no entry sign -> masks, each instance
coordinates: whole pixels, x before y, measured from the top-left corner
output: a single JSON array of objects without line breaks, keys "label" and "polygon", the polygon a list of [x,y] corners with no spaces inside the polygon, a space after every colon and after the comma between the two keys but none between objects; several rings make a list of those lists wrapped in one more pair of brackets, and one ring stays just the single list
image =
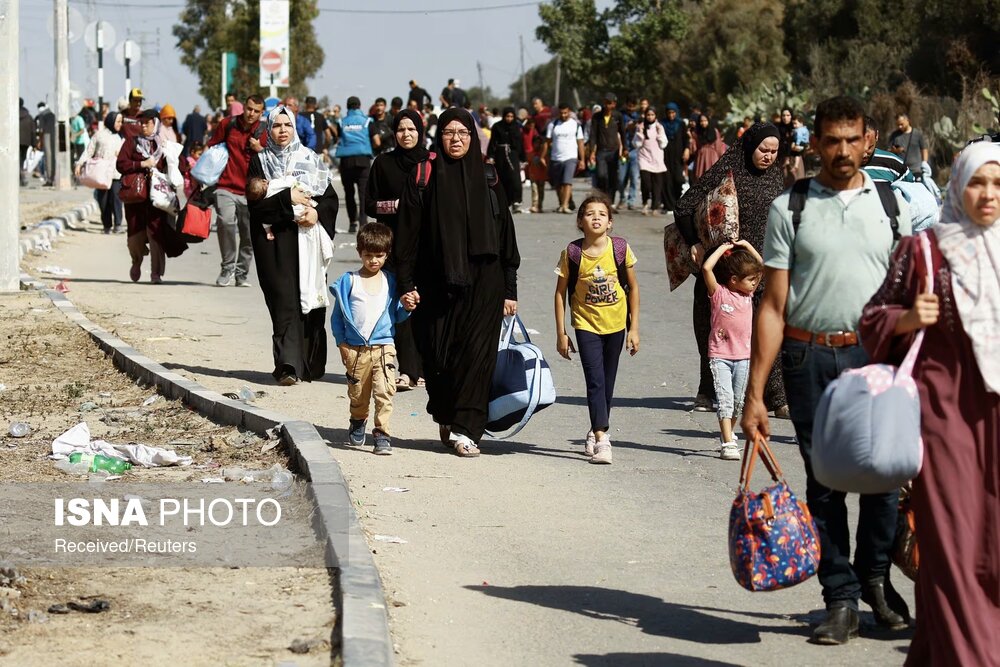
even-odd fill
[{"label": "no entry sign", "polygon": [[261,55],[259,63],[262,70],[266,72],[276,74],[281,70],[283,62],[281,54],[275,51],[271,50],[265,52]]}]

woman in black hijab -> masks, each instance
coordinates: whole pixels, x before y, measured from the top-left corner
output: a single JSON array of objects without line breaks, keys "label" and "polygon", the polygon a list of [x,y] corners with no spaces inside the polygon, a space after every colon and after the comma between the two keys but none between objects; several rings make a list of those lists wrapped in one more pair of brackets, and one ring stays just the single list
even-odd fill
[{"label": "woman in black hijab", "polygon": [[[397,145],[391,152],[381,154],[373,160],[365,194],[365,209],[369,216],[389,226],[396,235],[398,227],[398,207],[406,182],[417,178],[415,167],[430,160],[430,154],[424,146],[424,131],[422,119],[415,110],[405,109],[394,115],[392,127]],[[395,342],[398,367],[397,390],[404,391],[423,384],[423,372],[421,360],[413,334],[410,318],[396,324]],[[388,258],[387,268],[393,271],[396,263],[393,257]]]},{"label": "woman in black hijab", "polygon": [[[675,213],[677,227],[691,247],[695,263],[700,267],[705,257],[715,248],[702,248],[694,221],[695,210],[699,202],[704,201],[709,192],[718,187],[728,172],[732,171],[737,192],[740,236],[749,242],[759,253],[763,253],[764,240],[768,214],[772,201],[784,190],[781,166],[778,160],[779,129],[770,123],[756,123],[744,133],[704,175],[678,201]],[[711,411],[715,392],[711,372],[708,363],[708,340],[710,333],[710,301],[700,270],[696,275],[693,312],[694,330],[701,358],[700,382],[695,404],[695,411]],[[765,404],[779,416],[787,416],[787,405],[779,365],[774,365],[765,392]],[[753,296],[754,308],[758,306],[763,293],[763,284]]]},{"label": "woman in black hijab", "polygon": [[520,262],[512,219],[503,190],[486,179],[492,168],[484,169],[476,125],[468,111],[452,107],[441,114],[431,177],[425,188],[420,188],[414,179],[406,179],[399,207],[395,254],[399,293],[403,295],[415,290],[419,295],[419,304],[412,317],[415,338],[422,357],[428,395],[427,411],[439,425],[442,442],[461,456],[479,456],[477,444],[485,430],[490,387],[497,357],[497,343],[503,315],[517,313],[516,274]]},{"label": "woman in black hijab", "polygon": [[522,198],[521,166],[526,160],[524,146],[523,131],[516,121],[515,111],[513,107],[506,107],[503,111],[502,119],[491,127],[491,137],[487,149],[486,157],[494,163],[508,203],[513,207],[515,213],[519,213]]}]

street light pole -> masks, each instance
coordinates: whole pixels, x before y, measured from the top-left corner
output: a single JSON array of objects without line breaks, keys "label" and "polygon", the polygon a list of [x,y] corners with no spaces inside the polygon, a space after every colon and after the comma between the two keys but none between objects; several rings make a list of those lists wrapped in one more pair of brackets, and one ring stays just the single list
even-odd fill
[{"label": "street light pole", "polygon": [[60,155],[60,141],[55,141],[55,155],[46,156],[47,165],[53,165],[55,174],[54,185],[57,190],[68,190],[71,186],[71,165],[69,115],[69,70],[68,49],[69,37],[68,0],[55,0],[55,41],[56,77],[56,108],[58,131],[65,143],[65,151]]},{"label": "street light pole", "polygon": [[20,225],[19,208],[19,175],[20,171],[19,132],[19,110],[17,92],[19,88],[18,20],[19,0],[0,0],[0,61],[5,64],[0,70],[0,292],[13,292],[19,290],[18,235]]},{"label": "street light pole", "polygon": [[104,74],[103,63],[104,41],[104,34],[102,22],[98,20],[96,28],[96,46],[98,65],[97,83],[98,89],[98,111],[103,110],[104,92]]}]

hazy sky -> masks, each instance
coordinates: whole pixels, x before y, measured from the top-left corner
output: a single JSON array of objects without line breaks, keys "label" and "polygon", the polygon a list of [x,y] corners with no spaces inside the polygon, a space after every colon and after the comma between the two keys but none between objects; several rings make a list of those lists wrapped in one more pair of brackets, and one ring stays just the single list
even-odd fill
[{"label": "hazy sky", "polygon": [[[482,62],[484,83],[503,94],[520,73],[518,35],[524,35],[526,69],[549,60],[543,45],[533,37],[539,22],[536,2],[517,7],[438,14],[355,14],[344,10],[427,10],[475,8],[477,3],[462,0],[319,0],[320,14],[313,25],[325,55],[325,64],[309,83],[310,92],[318,97],[325,95],[342,104],[350,94],[359,95],[365,108],[375,97],[404,96],[408,89],[407,82],[413,77],[435,97],[449,78],[460,78],[465,89],[478,85],[477,61]],[[142,86],[150,104],[171,103],[182,118],[197,103],[205,109],[194,75],[182,65],[171,30],[184,4],[183,0],[70,0],[71,13],[78,11],[84,25],[99,18],[114,25],[119,43],[129,30],[134,41],[149,43],[139,65],[132,65],[133,86]],[[42,99],[54,100],[54,46],[46,24],[53,12],[53,0],[20,0],[20,93],[31,110]],[[85,97],[96,97],[96,55],[89,52],[82,38],[70,45],[70,79]],[[125,94],[124,68],[105,50],[105,99]],[[482,6],[524,4],[523,0],[482,0]]]}]

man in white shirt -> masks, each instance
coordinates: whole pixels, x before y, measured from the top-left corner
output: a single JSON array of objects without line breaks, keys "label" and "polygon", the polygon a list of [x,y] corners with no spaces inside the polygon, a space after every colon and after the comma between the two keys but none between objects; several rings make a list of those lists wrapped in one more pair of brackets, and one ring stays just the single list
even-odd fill
[{"label": "man in white shirt", "polygon": [[576,119],[571,117],[571,110],[568,104],[562,102],[559,106],[559,118],[548,125],[546,132],[547,139],[542,157],[542,164],[548,166],[550,184],[557,190],[559,201],[558,213],[570,213],[569,205],[572,193],[572,180],[576,172],[584,170],[584,139],[582,126]]}]

